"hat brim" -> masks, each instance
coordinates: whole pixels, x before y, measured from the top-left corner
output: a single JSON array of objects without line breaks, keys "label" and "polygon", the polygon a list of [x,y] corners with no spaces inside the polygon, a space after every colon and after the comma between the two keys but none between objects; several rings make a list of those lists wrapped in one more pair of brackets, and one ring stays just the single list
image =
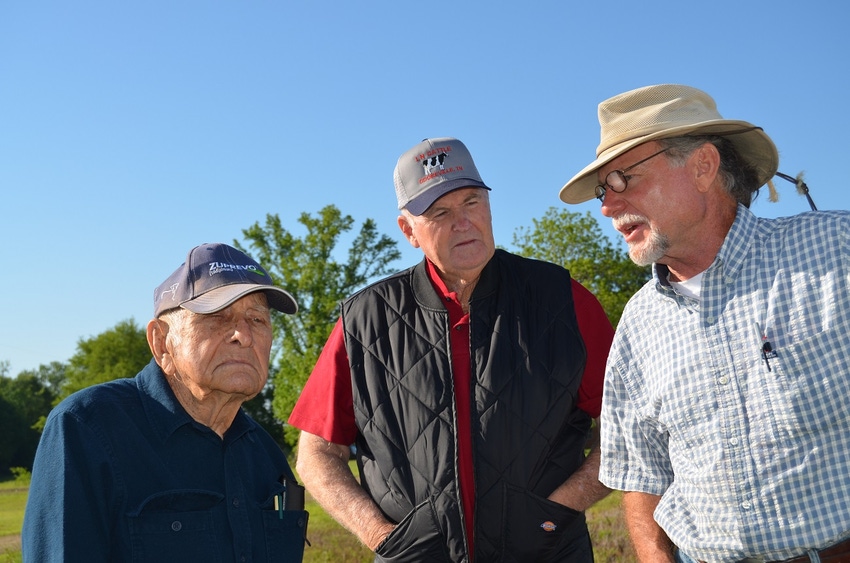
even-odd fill
[{"label": "hat brim", "polygon": [[290,293],[277,287],[254,284],[232,284],[213,289],[189,301],[182,303],[181,307],[198,314],[207,314],[219,311],[227,307],[246,295],[259,291],[265,292],[268,300],[269,306],[274,309],[287,314],[295,314],[297,310],[297,303]]},{"label": "hat brim", "polygon": [[469,178],[459,178],[443,182],[429,189],[424,193],[408,202],[403,208],[415,216],[422,215],[435,202],[441,197],[452,191],[463,188],[481,188],[489,190],[491,189],[483,183]]},{"label": "hat brim", "polygon": [[761,129],[747,122],[731,120],[712,120],[704,122],[671,128],[623,141],[599,153],[596,159],[577,174],[562,187],[559,194],[561,200],[569,204],[578,204],[595,198],[595,188],[599,183],[595,173],[602,167],[626,152],[646,142],[674,137],[700,135],[718,135],[727,136],[741,156],[757,169],[759,188],[775,175],[779,162],[778,152],[773,142]]}]

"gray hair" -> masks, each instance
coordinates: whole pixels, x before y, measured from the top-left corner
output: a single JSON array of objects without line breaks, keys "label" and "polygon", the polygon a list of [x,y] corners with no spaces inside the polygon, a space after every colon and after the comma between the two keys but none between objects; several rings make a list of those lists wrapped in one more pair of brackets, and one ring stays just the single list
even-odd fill
[{"label": "gray hair", "polygon": [[667,149],[667,157],[673,166],[681,166],[692,153],[706,143],[710,143],[718,150],[720,157],[719,175],[722,183],[729,194],[738,202],[748,207],[759,190],[758,173],[757,169],[741,157],[731,141],[724,136],[710,135],[703,136],[685,136],[662,139],[658,141],[662,148]]},{"label": "gray hair", "polygon": [[186,320],[190,316],[194,314],[190,311],[181,307],[177,307],[166,311],[161,314],[157,319],[166,323],[169,328],[167,337],[176,342],[180,341],[182,337],[182,330]]}]

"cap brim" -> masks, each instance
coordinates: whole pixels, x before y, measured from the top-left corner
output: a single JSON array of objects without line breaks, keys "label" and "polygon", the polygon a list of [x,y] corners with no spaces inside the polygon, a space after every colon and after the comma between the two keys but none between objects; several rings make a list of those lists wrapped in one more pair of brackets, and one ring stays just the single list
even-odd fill
[{"label": "cap brim", "polygon": [[436,200],[452,191],[463,188],[481,188],[489,190],[491,189],[483,183],[469,178],[459,178],[444,182],[431,188],[424,193],[408,202],[404,208],[413,215],[416,216],[423,214]]},{"label": "cap brim", "polygon": [[269,306],[274,309],[287,314],[293,314],[297,312],[297,303],[290,293],[277,287],[254,284],[232,284],[213,289],[181,305],[184,309],[200,314],[207,314],[219,311],[227,307],[239,299],[251,293],[259,291],[265,292],[268,300]]},{"label": "cap brim", "polygon": [[778,152],[773,142],[761,129],[745,121],[722,120],[713,120],[705,122],[672,128],[641,136],[622,142],[600,153],[594,161],[579,172],[562,187],[559,194],[561,200],[569,204],[578,204],[595,198],[595,189],[599,182],[595,174],[599,169],[626,152],[646,142],[667,138],[691,135],[727,135],[743,158],[757,168],[759,187],[775,175],[779,162]]}]

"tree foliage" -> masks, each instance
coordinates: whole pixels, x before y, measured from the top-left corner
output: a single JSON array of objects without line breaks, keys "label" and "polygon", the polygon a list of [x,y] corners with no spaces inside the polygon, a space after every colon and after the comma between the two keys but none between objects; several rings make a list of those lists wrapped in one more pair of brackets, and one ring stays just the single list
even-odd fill
[{"label": "tree foliage", "polygon": [[22,372],[15,378],[6,377],[5,370],[0,377],[0,426],[3,430],[0,434],[0,471],[5,472],[12,466],[31,468],[40,435],[39,421],[43,420],[52,408],[56,396],[40,380],[33,372]]},{"label": "tree foliage", "polygon": [[[351,242],[344,262],[338,261],[338,247],[343,236],[354,228],[354,220],[332,205],[323,208],[314,216],[303,212],[297,221],[306,229],[306,235],[300,238],[284,228],[278,215],[268,214],[264,226],[258,222],[242,232],[249,248],[236,246],[250,254],[269,271],[276,284],[284,288],[294,296],[299,306],[297,315],[276,314],[273,318],[276,333],[270,386],[257,401],[271,401],[274,417],[286,421],[300,393],[339,314],[339,302],[371,281],[394,271],[389,265],[400,258],[396,242],[386,235],[380,235],[373,220],[365,220]],[[293,429],[287,428],[285,442],[294,446],[297,434]]]},{"label": "tree foliage", "polygon": [[517,228],[512,239],[518,254],[559,264],[570,270],[572,277],[593,293],[600,302],[613,325],[617,324],[627,301],[651,276],[650,267],[639,267],[631,261],[626,251],[616,248],[603,233],[598,223],[589,212],[584,215],[551,206],[541,219],[533,219],[533,228]]},{"label": "tree foliage", "polygon": [[78,340],[77,351],[70,360],[65,372],[65,381],[60,394],[60,399],[78,390],[100,383],[120,378],[133,377],[151,361],[151,353],[147,343],[145,327],[139,327],[132,318],[120,322],[114,327],[92,338]]}]

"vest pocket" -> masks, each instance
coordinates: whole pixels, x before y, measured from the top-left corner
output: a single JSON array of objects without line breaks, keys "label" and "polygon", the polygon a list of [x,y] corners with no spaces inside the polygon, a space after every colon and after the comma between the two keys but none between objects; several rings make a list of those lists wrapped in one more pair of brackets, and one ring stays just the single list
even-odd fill
[{"label": "vest pocket", "polygon": [[505,543],[504,551],[518,561],[549,561],[556,554],[564,547],[575,540],[586,535],[585,519],[584,514],[514,486],[505,485],[503,535]]},{"label": "vest pocket", "polygon": [[405,517],[376,550],[375,562],[408,563],[433,563],[450,561],[446,541],[439,528],[433,505],[430,499],[418,505]]}]

